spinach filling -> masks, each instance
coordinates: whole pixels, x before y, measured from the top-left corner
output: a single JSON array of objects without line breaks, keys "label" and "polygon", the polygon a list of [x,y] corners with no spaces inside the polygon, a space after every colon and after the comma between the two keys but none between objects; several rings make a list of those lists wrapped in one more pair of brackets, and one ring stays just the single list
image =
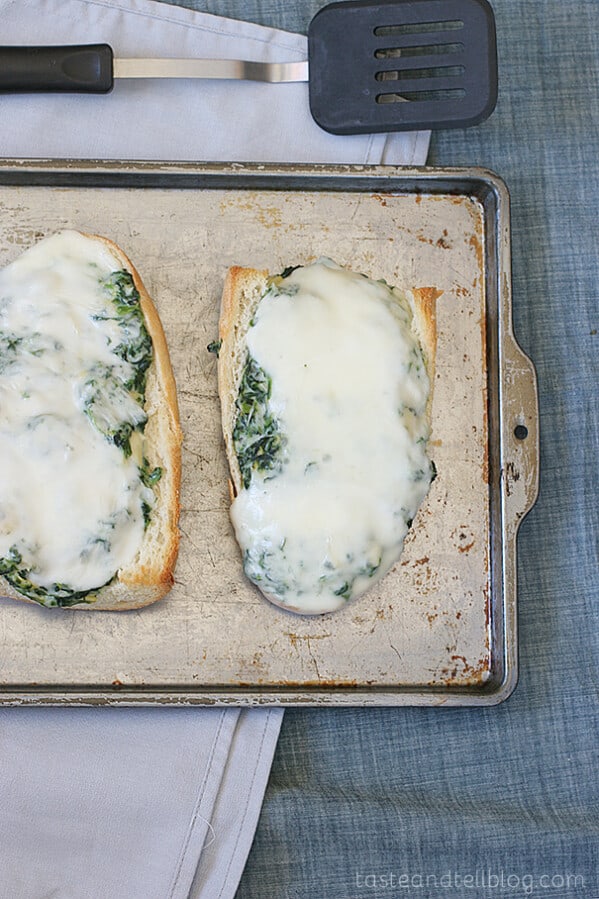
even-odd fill
[{"label": "spinach filling", "polygon": [[[139,293],[135,287],[132,275],[127,270],[119,270],[100,280],[100,288],[108,301],[105,310],[92,316],[93,321],[114,321],[119,327],[120,341],[112,351],[122,363],[109,366],[98,363],[92,366],[82,391],[83,410],[94,427],[121,450],[126,459],[132,454],[130,439],[134,431],[143,432],[147,419],[144,409],[147,373],[153,358],[152,341],[145,324]],[[34,567],[26,564],[16,546],[12,546],[7,557],[0,559],[0,574],[19,592],[47,607],[67,607],[84,602],[93,602],[93,594],[107,584],[100,585],[92,590],[78,591],[64,583],[54,583],[49,588],[36,584],[30,579]],[[12,363],[19,351],[39,355],[43,352],[44,346],[30,345],[32,339],[3,334],[0,343],[0,371]],[[144,486],[151,488],[161,479],[162,469],[158,467],[151,468],[145,456],[139,468],[139,477]],[[152,507],[143,500],[141,510],[146,528],[150,520]],[[97,537],[94,542],[103,544],[109,549],[106,538]]]},{"label": "spinach filling", "polygon": [[[148,417],[144,411],[147,371],[153,359],[153,345],[145,324],[139,293],[135,287],[132,275],[126,269],[112,273],[100,282],[110,304],[106,311],[91,317],[96,321],[115,321],[119,327],[122,341],[114,348],[114,354],[126,364],[128,377],[123,378],[117,368],[96,365],[91,370],[84,395],[84,411],[96,429],[121,449],[126,458],[131,455],[130,435],[135,431],[143,432]],[[140,478],[145,486],[152,487],[160,480],[163,471],[158,467],[150,471],[148,460],[144,458],[139,470]],[[147,525],[149,518],[144,507],[144,516]]]},{"label": "spinach filling", "polygon": [[153,357],[152,342],[145,325],[139,294],[135,287],[132,276],[127,270],[120,270],[111,274],[100,282],[109,304],[104,312],[91,316],[96,321],[114,321],[119,327],[121,341],[113,350],[114,354],[124,362],[128,377],[124,380],[117,366],[95,365],[90,372],[90,377],[86,383],[83,397],[85,413],[96,429],[123,451],[126,458],[131,455],[130,437],[134,430],[143,431],[147,418],[144,407],[147,372]]},{"label": "spinach filling", "polygon": [[[236,400],[237,416],[233,431],[233,442],[241,473],[242,482],[245,489],[249,488],[254,471],[274,476],[282,470],[286,440],[280,429],[279,424],[268,407],[272,386],[271,378],[248,352]],[[281,287],[281,282],[301,266],[288,266],[278,275],[269,280],[267,293],[294,295],[297,290],[296,286],[291,288]],[[208,345],[208,351],[218,356],[223,341],[217,340]],[[253,318],[249,326],[255,325]]]},{"label": "spinach filling", "polygon": [[[244,554],[243,565],[245,573],[250,580],[284,601],[284,597],[291,590],[302,593],[285,552],[285,541],[276,549],[269,546],[260,545],[246,550]],[[380,568],[383,556],[382,548],[373,545],[365,552],[364,557],[357,561],[353,555],[348,554],[344,565],[337,569],[329,560],[323,563],[324,572],[318,578],[319,589],[328,591],[347,600],[351,599],[355,582],[360,578],[372,578]]]},{"label": "spinach filling", "polygon": [[280,431],[278,422],[269,409],[268,403],[271,393],[271,378],[248,353],[242,376],[236,401],[236,407],[238,412],[233,431],[233,442],[239,465],[244,489],[249,488],[253,472],[257,471],[274,476],[281,470],[284,459],[285,437]]},{"label": "spinach filling", "polygon": [[64,584],[55,583],[49,588],[32,583],[30,579],[31,569],[23,563],[22,556],[14,545],[9,551],[8,557],[0,559],[0,574],[18,591],[29,598],[47,607],[69,607],[82,602],[94,602],[90,595],[93,591],[76,591]]}]

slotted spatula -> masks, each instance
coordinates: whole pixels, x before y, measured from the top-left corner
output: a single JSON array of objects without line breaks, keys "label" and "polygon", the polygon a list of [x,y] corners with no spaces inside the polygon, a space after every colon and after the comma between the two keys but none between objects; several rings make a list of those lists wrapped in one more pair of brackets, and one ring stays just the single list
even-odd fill
[{"label": "slotted spatula", "polygon": [[311,21],[308,34],[308,62],[269,63],[234,60],[187,59],[116,59],[109,44],[50,47],[0,47],[0,92],[67,92],[108,93],[118,78],[166,78],[235,79],[276,82],[308,81],[311,113],[319,126],[334,134],[353,134],[472,126],[484,120],[493,111],[497,97],[497,62],[494,14],[487,0],[352,0],[330,4],[319,11]]}]

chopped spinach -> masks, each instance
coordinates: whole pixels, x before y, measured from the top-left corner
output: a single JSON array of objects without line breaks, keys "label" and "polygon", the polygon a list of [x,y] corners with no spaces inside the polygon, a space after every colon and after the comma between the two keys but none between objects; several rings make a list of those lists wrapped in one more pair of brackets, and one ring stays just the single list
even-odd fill
[{"label": "chopped spinach", "polygon": [[121,329],[122,341],[114,350],[115,354],[135,368],[132,377],[125,383],[125,387],[132,393],[137,395],[138,400],[144,404],[147,370],[152,362],[153,352],[151,339],[146,327],[139,293],[135,287],[132,275],[127,270],[121,270],[112,273],[100,283],[112,304],[116,315],[104,315],[103,318],[115,320]]},{"label": "chopped spinach", "polygon": [[125,457],[129,457],[131,453],[130,437],[134,427],[129,423],[123,423],[122,425],[110,433],[110,435],[115,445],[123,451]]},{"label": "chopped spinach", "polygon": [[147,420],[146,413],[136,396],[131,393],[110,367],[96,363],[90,370],[89,375],[82,392],[82,397],[85,413],[95,428],[109,440],[122,450],[126,458],[131,455],[130,436],[135,429],[142,430]]},{"label": "chopped spinach", "polygon": [[23,561],[20,553],[14,545],[10,550],[7,557],[0,559],[0,574],[19,592],[42,605],[48,607],[69,607],[79,603],[88,603],[93,602],[93,591],[77,591],[65,584],[55,582],[49,589],[30,581],[31,570]]},{"label": "chopped spinach", "polygon": [[270,411],[268,404],[271,393],[271,378],[248,353],[236,401],[237,415],[233,431],[233,441],[240,468],[244,488],[249,488],[254,470],[268,473],[272,476],[280,471],[284,462],[285,437],[280,431],[278,422]]},{"label": "chopped spinach", "polygon": [[[302,594],[304,589],[299,578],[294,573],[294,565],[288,558],[286,548],[287,540],[283,539],[277,547],[267,541],[262,542],[245,550],[243,562],[245,575],[265,592],[276,596],[285,604],[285,595],[290,592]],[[354,558],[353,554],[347,554],[347,564],[338,567],[328,558],[323,559],[322,572],[318,579],[318,592],[331,594],[341,597],[347,601],[352,597],[356,580],[360,577],[373,578],[382,564],[383,554],[381,547],[375,546],[369,548],[363,562]]]},{"label": "chopped spinach", "polygon": [[139,466],[140,477],[145,487],[151,487],[158,483],[162,475],[162,468],[158,467],[150,468],[150,464],[147,458],[144,458],[141,466]]},{"label": "chopped spinach", "polygon": [[288,277],[296,270],[302,267],[301,265],[297,265],[293,266],[289,266],[285,268],[280,274],[280,278],[284,279]]},{"label": "chopped spinach", "polygon": [[42,355],[45,348],[42,341],[40,340],[41,336],[37,331],[29,335],[19,335],[8,332],[0,332],[0,373],[4,371],[16,362],[20,354],[26,353],[26,354],[38,357]]},{"label": "chopped spinach", "polygon": [[2,333],[0,336],[0,356],[3,360],[16,351],[24,339],[24,337],[8,333]]},{"label": "chopped spinach", "polygon": [[113,350],[116,356],[126,363],[125,367],[98,365],[92,367],[83,395],[85,413],[96,429],[123,451],[126,458],[131,455],[130,437],[134,430],[143,430],[147,419],[144,408],[147,371],[153,359],[152,341],[146,327],[139,294],[134,284],[132,275],[126,270],[119,270],[100,280],[101,286],[109,302],[106,310],[93,316],[95,321],[114,321],[118,325],[121,339]]},{"label": "chopped spinach", "polygon": [[218,339],[210,342],[207,346],[207,350],[218,358],[219,356],[220,350],[222,346],[222,339]]},{"label": "chopped spinach", "polygon": [[144,523],[144,526],[146,529],[150,521],[151,515],[152,510],[150,505],[143,499],[141,506]]},{"label": "chopped spinach", "polygon": [[[303,267],[300,265],[286,267],[280,274],[269,277],[267,284],[267,289],[264,296],[294,296],[299,292],[300,286],[298,283],[284,283],[294,271]],[[253,318],[249,326],[253,326],[254,322]]]},{"label": "chopped spinach", "polygon": [[371,578],[376,572],[379,568],[382,560],[382,555],[376,563],[368,562],[359,570],[359,574]]},{"label": "chopped spinach", "polygon": [[[284,596],[290,586],[283,577],[281,572],[276,572],[276,558],[281,554],[270,549],[262,547],[245,550],[243,561],[244,572],[249,579],[267,592],[279,597]],[[271,564],[274,558],[275,564]]]}]

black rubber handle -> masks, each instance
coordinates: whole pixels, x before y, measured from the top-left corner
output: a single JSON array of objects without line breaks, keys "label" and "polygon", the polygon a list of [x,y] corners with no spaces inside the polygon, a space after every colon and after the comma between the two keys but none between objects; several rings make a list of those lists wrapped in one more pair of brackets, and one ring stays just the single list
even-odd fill
[{"label": "black rubber handle", "polygon": [[31,47],[23,46],[0,46],[0,93],[26,92],[63,92],[106,93],[113,88],[113,53],[111,47],[106,44]]}]

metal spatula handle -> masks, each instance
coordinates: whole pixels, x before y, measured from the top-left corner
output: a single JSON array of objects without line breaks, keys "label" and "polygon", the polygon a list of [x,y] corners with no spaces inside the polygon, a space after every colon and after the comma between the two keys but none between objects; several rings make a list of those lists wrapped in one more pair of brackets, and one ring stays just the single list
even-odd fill
[{"label": "metal spatula handle", "polygon": [[334,134],[353,134],[463,127],[479,123],[491,114],[497,99],[497,56],[494,14],[488,0],[344,0],[326,5],[313,17],[308,30],[308,62],[266,63],[235,60],[180,59],[114,59],[112,49],[106,44],[51,47],[0,47],[0,92],[65,92],[108,93],[117,78],[169,78],[238,79],[272,82],[309,81],[309,108],[317,125]]},{"label": "metal spatula handle", "polygon": [[308,62],[266,62],[235,59],[193,59],[187,58],[175,59],[159,58],[129,59],[114,59],[113,71],[115,79],[128,78],[173,78],[239,80],[273,83],[303,82],[308,80]]},{"label": "metal spatula handle", "polygon": [[112,89],[115,79],[128,78],[187,78],[247,80],[274,83],[308,80],[308,62],[271,63],[231,59],[173,59],[165,58],[135,59],[115,59],[111,47],[106,44],[85,45],[30,47],[0,47],[0,92],[62,92],[107,93]]}]

